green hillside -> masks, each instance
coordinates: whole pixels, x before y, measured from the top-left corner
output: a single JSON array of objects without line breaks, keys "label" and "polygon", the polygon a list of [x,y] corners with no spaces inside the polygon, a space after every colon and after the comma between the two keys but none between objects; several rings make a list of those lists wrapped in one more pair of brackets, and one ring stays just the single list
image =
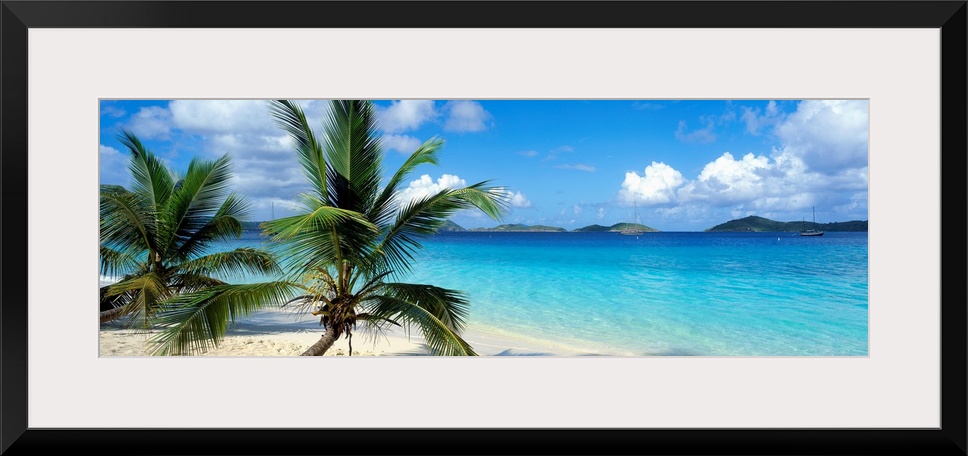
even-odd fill
[{"label": "green hillside", "polygon": [[[793,222],[780,222],[756,216],[750,216],[730,221],[705,230],[707,232],[798,232],[815,227],[812,222],[797,221]],[[817,223],[816,228],[823,231],[836,232],[868,232],[868,221],[849,221],[847,222]]]},{"label": "green hillside", "polygon": [[659,230],[640,224],[626,223],[617,223],[608,227],[596,224],[572,230],[575,232],[617,232],[621,231],[627,227],[630,228],[645,232],[658,232]]},{"label": "green hillside", "polygon": [[609,231],[610,227],[594,224],[592,225],[576,229],[572,231],[579,232],[602,232]]},{"label": "green hillside", "polygon": [[458,232],[467,231],[463,227],[449,220],[447,220],[441,227],[436,230],[439,232]]},{"label": "green hillside", "polygon": [[474,228],[469,231],[497,232],[563,232],[568,231],[563,228],[540,225],[508,224],[504,224],[491,228]]},{"label": "green hillside", "polygon": [[259,225],[264,222],[258,221],[247,221],[245,222],[241,222],[244,231],[262,231],[262,229]]},{"label": "green hillside", "polygon": [[623,222],[621,223],[617,223],[611,226],[608,231],[615,232],[619,232],[626,229],[632,229],[645,232],[658,232],[659,230],[641,224],[635,223],[627,223]]}]

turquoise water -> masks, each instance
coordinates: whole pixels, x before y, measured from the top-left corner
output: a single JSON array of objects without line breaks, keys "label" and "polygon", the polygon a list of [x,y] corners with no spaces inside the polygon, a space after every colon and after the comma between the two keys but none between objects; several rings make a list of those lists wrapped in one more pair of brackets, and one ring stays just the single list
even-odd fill
[{"label": "turquoise water", "polygon": [[[412,273],[399,279],[467,291],[471,302],[470,326],[492,328],[609,354],[623,355],[776,356],[866,356],[868,352],[868,234],[828,232],[821,238],[800,237],[792,233],[737,233],[667,232],[627,236],[614,233],[507,233],[463,232],[441,233],[425,241]],[[246,233],[245,238],[224,247],[259,244],[257,233]]]}]

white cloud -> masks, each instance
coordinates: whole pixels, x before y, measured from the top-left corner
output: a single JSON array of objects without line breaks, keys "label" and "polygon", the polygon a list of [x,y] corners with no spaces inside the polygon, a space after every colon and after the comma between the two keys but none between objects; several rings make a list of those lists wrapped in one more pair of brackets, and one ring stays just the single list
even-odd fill
[{"label": "white cloud", "polygon": [[655,205],[676,202],[676,189],[685,183],[681,173],[665,163],[653,161],[651,165],[645,168],[644,176],[640,176],[635,172],[627,172],[619,194],[619,201],[625,204],[640,204]]},{"label": "white cloud", "polygon": [[604,207],[600,207],[597,212],[596,218],[600,220],[604,218],[606,214],[606,211]]},{"label": "white cloud", "polygon": [[[643,177],[628,172],[619,192],[619,202],[627,204],[635,194],[640,202],[676,204],[658,208],[654,213],[661,218],[656,224],[664,223],[698,225],[713,220],[723,221],[753,215],[784,221],[810,219],[810,206],[816,206],[819,218],[823,212],[828,220],[867,220],[868,154],[868,102],[864,100],[809,100],[801,102],[793,113],[784,113],[779,105],[772,103],[761,109],[744,108],[742,117],[748,132],[770,134],[777,143],[768,154],[747,153],[740,158],[726,152],[704,166],[692,180],[683,180],[670,168],[657,167]],[[680,123],[681,140],[687,133],[684,123]],[[708,127],[715,124],[706,117],[701,119]],[[700,135],[688,139],[699,140]]]},{"label": "white cloud", "polygon": [[127,185],[129,178],[126,165],[129,159],[127,155],[110,146],[99,145],[99,179],[100,183],[106,184]]},{"label": "white cloud", "polygon": [[585,164],[564,164],[555,166],[556,168],[578,170],[588,172],[593,172],[597,169],[594,166]]},{"label": "white cloud", "polygon": [[687,123],[683,120],[678,123],[678,127],[675,133],[675,138],[685,143],[695,143],[702,144],[714,142],[716,140],[716,136],[714,130],[715,125],[713,119],[705,119],[705,127],[692,131],[687,131]]},{"label": "white cloud", "polygon": [[868,100],[806,100],[799,104],[797,110],[776,127],[775,132],[782,144],[783,151],[801,158],[808,169],[829,175],[842,173],[845,169],[858,168],[866,168],[868,163]]},{"label": "white cloud", "polygon": [[204,150],[212,156],[219,156],[228,153],[232,159],[232,166],[235,176],[234,185],[251,199],[255,208],[268,208],[270,203],[279,199],[294,198],[308,188],[301,168],[296,160],[289,137],[254,133],[238,132],[232,133],[209,134],[204,136]]},{"label": "white cloud", "polygon": [[487,129],[492,120],[492,115],[484,109],[482,105],[474,101],[465,100],[449,101],[443,109],[447,116],[443,126],[445,131],[452,131],[461,133],[468,132],[478,132]]},{"label": "white cloud", "polygon": [[783,115],[775,101],[771,100],[763,111],[758,108],[742,107],[743,111],[741,118],[746,124],[747,131],[752,134],[757,135],[765,128],[775,125],[783,119]]},{"label": "white cloud", "polygon": [[[281,135],[282,131],[274,123],[268,109],[269,103],[264,100],[175,100],[170,103],[169,108],[172,114],[174,125],[185,132],[195,134],[266,134]],[[311,117],[307,112],[307,116],[311,124],[320,122],[318,117]]]},{"label": "white cloud", "polygon": [[508,192],[508,200],[509,204],[513,207],[520,208],[529,208],[533,205],[526,197],[525,195],[520,192]]},{"label": "white cloud", "polygon": [[538,152],[534,150],[529,150],[525,151],[522,151],[517,154],[527,157],[534,157],[538,155]]},{"label": "white cloud", "polygon": [[107,105],[102,104],[101,109],[100,116],[109,116],[114,118],[118,118],[123,116],[127,112],[123,109],[115,106]]},{"label": "white cloud", "polygon": [[574,205],[573,207],[573,211],[574,215],[578,215],[582,214],[583,210],[581,206],[577,205]]},{"label": "white cloud", "polygon": [[386,134],[382,138],[382,143],[384,150],[394,150],[402,154],[411,154],[422,145],[422,142],[417,138],[407,135]]},{"label": "white cloud", "polygon": [[[247,197],[256,211],[254,215],[257,219],[267,218],[270,206],[275,204],[276,216],[285,215],[285,211],[294,205],[281,202],[294,199],[308,188],[302,169],[296,160],[291,140],[285,132],[277,126],[270,114],[268,100],[174,100],[170,104],[174,125],[177,129],[200,138],[202,153],[211,158],[227,154],[231,155],[234,174],[233,186]],[[323,117],[329,110],[329,100],[296,100],[305,112],[308,121],[318,134],[322,127]]]},{"label": "white cloud", "polygon": [[418,179],[410,182],[409,186],[398,192],[397,199],[401,204],[405,204],[411,201],[418,200],[440,192],[446,189],[457,189],[466,187],[466,181],[455,175],[444,174],[434,182],[430,175],[424,174]]},{"label": "white cloud", "polygon": [[512,207],[521,208],[528,208],[532,207],[532,204],[524,194],[520,192],[516,192],[502,188],[498,188],[494,191]]},{"label": "white cloud", "polygon": [[439,114],[436,110],[434,100],[401,100],[391,102],[390,106],[385,108],[377,107],[377,115],[380,127],[387,133],[394,133],[417,129],[423,124],[436,118]]},{"label": "white cloud", "polygon": [[172,124],[172,113],[166,108],[159,106],[148,106],[142,108],[136,113],[131,116],[126,127],[142,140],[147,139],[168,139],[171,132]]},{"label": "white cloud", "polygon": [[756,157],[750,152],[741,159],[736,161],[730,152],[726,152],[714,161],[706,164],[696,180],[689,182],[679,192],[679,199],[684,202],[703,202],[715,205],[736,204],[759,205],[765,207],[778,203],[777,197],[792,190],[787,183],[782,171],[778,172],[775,163],[771,164],[769,159],[764,156]]}]

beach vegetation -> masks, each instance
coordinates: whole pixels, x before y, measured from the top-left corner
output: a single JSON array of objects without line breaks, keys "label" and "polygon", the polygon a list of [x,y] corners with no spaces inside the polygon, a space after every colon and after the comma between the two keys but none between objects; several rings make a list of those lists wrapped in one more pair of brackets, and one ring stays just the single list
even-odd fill
[{"label": "beach vegetation", "polygon": [[735,219],[704,230],[708,232],[796,232],[814,229],[829,232],[868,232],[868,222],[859,220],[843,222],[819,223],[813,223],[809,221],[800,221],[782,222],[751,215],[740,219]]},{"label": "beach vegetation", "polygon": [[416,149],[382,186],[383,150],[372,103],[365,100],[335,100],[331,102],[321,136],[317,135],[300,106],[291,100],[270,101],[270,112],[277,123],[292,140],[298,161],[309,184],[309,191],[301,195],[302,211],[298,214],[264,223],[266,234],[281,246],[289,279],[299,287],[301,293],[289,301],[289,305],[318,317],[325,333],[302,355],[323,355],[341,336],[348,339],[351,355],[353,333],[360,331],[372,336],[394,327],[421,332],[432,355],[475,355],[474,350],[461,336],[469,310],[469,302],[463,292],[426,284],[407,283],[395,280],[410,271],[422,239],[437,232],[456,211],[466,209],[479,210],[496,220],[507,212],[506,191],[485,181],[459,188],[445,188],[435,193],[411,200],[401,200],[400,191],[417,166],[436,163],[445,141],[434,136]]},{"label": "beach vegetation", "polygon": [[502,224],[492,228],[474,228],[470,231],[501,232],[563,232],[567,231],[566,229],[559,227],[540,225],[510,224]]},{"label": "beach vegetation", "polygon": [[137,329],[148,330],[186,320],[185,296],[206,295],[208,304],[189,324],[204,328],[209,337],[189,340],[172,339],[158,345],[159,353],[180,353],[190,345],[199,350],[215,345],[224,331],[226,322],[272,302],[280,303],[292,292],[286,283],[232,284],[230,279],[242,275],[277,275],[282,271],[272,254],[262,249],[242,247],[224,251],[213,251],[213,245],[220,241],[239,239],[243,230],[242,223],[248,211],[247,201],[229,188],[232,176],[230,157],[226,154],[214,160],[193,159],[183,175],[178,175],[144,145],[135,134],[123,129],[117,138],[130,152],[129,167],[132,186],[102,185],[100,189],[100,274],[119,279],[100,288],[100,323],[120,320]]}]

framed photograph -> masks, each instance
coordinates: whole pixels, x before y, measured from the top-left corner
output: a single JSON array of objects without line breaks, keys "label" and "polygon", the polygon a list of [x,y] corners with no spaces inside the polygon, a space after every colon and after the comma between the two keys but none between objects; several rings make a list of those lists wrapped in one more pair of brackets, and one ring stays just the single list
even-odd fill
[{"label": "framed photograph", "polygon": [[[0,307],[0,454],[433,454],[966,454],[965,222],[966,1],[758,2],[184,2],[2,1],[2,130],[3,286]],[[307,223],[339,222],[350,229],[332,260],[349,266],[343,251],[390,252],[386,265],[361,254],[356,264],[380,290],[370,307],[340,308],[343,273],[320,269],[320,291],[305,294],[309,343],[232,335],[237,356],[146,356],[122,330],[104,330],[105,314],[129,304],[110,301],[132,296],[103,257],[135,250],[105,250],[105,223],[115,247],[131,244],[103,204],[105,190],[122,202],[130,169],[121,155],[139,156],[143,144],[165,153],[145,158],[147,169],[186,168],[194,155],[243,145],[255,155],[232,156],[240,177],[221,176],[251,198],[260,232],[299,243],[288,254],[323,245],[298,235],[299,213],[282,187],[305,190],[304,174],[264,155],[312,143],[299,123],[303,111],[311,121],[370,118],[391,166],[405,166],[407,151],[438,147],[431,137],[446,132],[440,168],[409,176],[389,201],[396,210],[492,177],[499,187],[453,200],[482,211],[449,217],[450,229],[474,228],[427,243],[435,261],[453,266],[415,268],[419,282],[455,283],[490,302],[519,303],[472,319],[465,340],[451,337],[454,296],[377,281],[385,271],[405,266],[406,247],[365,245],[367,229],[391,232],[353,208],[306,217]],[[431,353],[553,356],[356,356],[300,357],[295,354],[369,354],[337,328],[411,317]],[[181,324],[171,309],[202,309],[233,289],[208,282],[157,309],[165,329]],[[197,354],[211,348],[194,337],[212,329],[205,325],[161,339],[164,354]],[[191,277],[232,264],[258,264],[260,253],[242,245],[245,257],[221,257],[214,267],[192,256]],[[322,198],[349,203],[326,190],[354,172],[334,162],[320,168]],[[629,254],[614,252],[638,242],[645,269],[633,279],[614,270]],[[710,241],[771,246],[740,258],[716,249]],[[635,290],[650,294],[650,307],[632,313],[600,304],[631,302]],[[774,261],[782,250],[825,275],[789,274],[795,264]],[[195,170],[168,186],[176,196],[196,183]],[[313,167],[312,145],[295,149],[305,171]],[[514,262],[512,245],[530,245],[529,262]],[[490,197],[514,215],[497,224]],[[788,298],[831,305],[781,308]],[[553,296],[559,307],[536,308],[537,296]],[[585,253],[586,266],[559,261]],[[101,321],[93,323],[93,300],[100,299]],[[340,134],[322,123],[328,145]],[[562,236],[592,242],[563,247]],[[434,319],[403,313],[410,304]],[[174,237],[188,253],[193,238]],[[803,277],[802,287],[789,289],[790,277]],[[228,306],[216,319],[245,310]],[[732,325],[734,314],[757,322]],[[541,345],[552,338],[579,344]],[[95,299],[94,271],[103,282]],[[479,332],[478,322],[502,330]],[[746,308],[745,296],[764,297]]]}]

